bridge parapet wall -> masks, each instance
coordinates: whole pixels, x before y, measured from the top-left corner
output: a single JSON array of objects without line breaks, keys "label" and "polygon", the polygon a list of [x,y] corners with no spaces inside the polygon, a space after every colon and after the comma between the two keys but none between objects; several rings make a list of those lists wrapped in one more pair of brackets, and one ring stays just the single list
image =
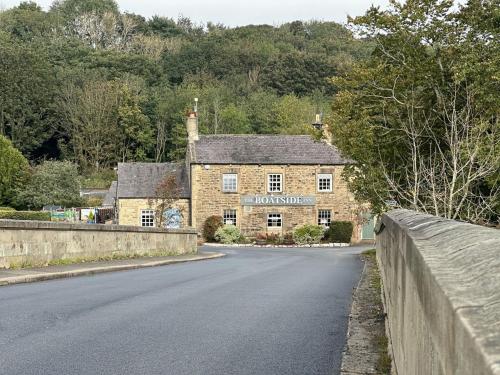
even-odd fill
[{"label": "bridge parapet wall", "polygon": [[25,264],[36,266],[41,266],[53,261],[69,259],[96,259],[117,256],[121,257],[147,255],[177,255],[197,253],[197,232],[193,229],[174,229],[146,228],[130,226],[74,224],[28,221],[22,221],[0,220],[0,269]]},{"label": "bridge parapet wall", "polygon": [[387,315],[387,326],[393,358],[393,371],[400,375],[500,375],[500,231],[405,210],[395,210],[383,215],[377,227],[377,259],[382,273],[383,297]]}]

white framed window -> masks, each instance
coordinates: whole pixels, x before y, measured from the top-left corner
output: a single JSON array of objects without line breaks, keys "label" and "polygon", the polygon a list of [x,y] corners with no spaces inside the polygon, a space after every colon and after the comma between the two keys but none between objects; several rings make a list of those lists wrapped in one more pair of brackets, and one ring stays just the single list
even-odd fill
[{"label": "white framed window", "polygon": [[282,192],[283,190],[283,175],[281,174],[269,174],[268,177],[268,192]]},{"label": "white framed window", "polygon": [[331,174],[318,174],[317,177],[317,186],[318,192],[332,192],[333,182],[333,175]]},{"label": "white framed window", "polygon": [[318,209],[318,225],[326,227],[329,227],[331,223],[331,210],[324,210],[320,209],[319,211]]},{"label": "white framed window", "polygon": [[226,173],[228,174],[223,174],[223,179],[222,188],[223,192],[237,192],[237,182],[238,178],[237,174],[231,173]]},{"label": "white framed window", "polygon": [[232,225],[236,226],[237,222],[237,214],[235,209],[225,209],[223,213],[223,224],[226,225]]},{"label": "white framed window", "polygon": [[148,209],[146,210],[141,210],[140,222],[142,227],[154,227],[155,218],[155,214],[154,210],[150,210]]},{"label": "white framed window", "polygon": [[270,227],[282,227],[283,222],[282,218],[282,214],[272,213],[267,215],[267,226]]}]

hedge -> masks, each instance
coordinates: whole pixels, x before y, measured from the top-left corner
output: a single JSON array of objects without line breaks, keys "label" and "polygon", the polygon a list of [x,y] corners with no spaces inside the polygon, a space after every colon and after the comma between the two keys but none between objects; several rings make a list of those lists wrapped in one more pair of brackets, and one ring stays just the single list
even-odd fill
[{"label": "hedge", "polygon": [[15,220],[39,221],[51,221],[51,217],[50,212],[38,211],[0,211],[0,219]]},{"label": "hedge", "polygon": [[341,243],[350,243],[353,231],[353,223],[348,221],[334,221],[330,223],[330,227],[327,232],[326,236],[330,242]]},{"label": "hedge", "polygon": [[14,211],[16,210],[10,207],[0,207],[0,211]]}]

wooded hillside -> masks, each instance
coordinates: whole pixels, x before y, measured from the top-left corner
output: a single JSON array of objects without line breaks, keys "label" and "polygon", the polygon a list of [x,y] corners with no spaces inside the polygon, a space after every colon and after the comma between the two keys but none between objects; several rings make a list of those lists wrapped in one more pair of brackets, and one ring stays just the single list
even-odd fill
[{"label": "wooded hillside", "polygon": [[184,119],[187,110],[193,106],[193,99],[198,96],[201,132],[206,134],[227,133],[273,133],[302,134],[314,119],[316,113],[328,113],[336,88],[329,78],[345,71],[352,61],[361,59],[369,54],[371,47],[369,43],[356,40],[344,26],[331,22],[295,22],[276,27],[264,25],[233,28],[213,24],[197,25],[187,18],[172,19],[158,16],[147,20],[141,15],[121,13],[114,0],[67,0],[55,2],[47,13],[31,1],[0,13],[0,130],[33,164],[45,159],[72,160],[86,173],[111,167],[120,161],[163,161],[179,159],[184,156],[185,138]]}]

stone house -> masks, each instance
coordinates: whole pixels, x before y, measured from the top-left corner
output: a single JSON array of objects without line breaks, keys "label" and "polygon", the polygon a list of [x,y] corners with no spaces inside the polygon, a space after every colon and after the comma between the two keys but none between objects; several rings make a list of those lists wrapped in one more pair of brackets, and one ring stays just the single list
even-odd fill
[{"label": "stone house", "polygon": [[196,113],[191,113],[187,121],[188,141],[186,160],[180,163],[121,163],[118,167],[118,187],[117,191],[119,225],[130,225],[154,226],[158,216],[156,210],[155,190],[167,176],[175,176],[178,190],[177,198],[165,213],[163,223],[169,226],[193,226],[201,233],[206,218],[215,215],[221,216],[226,224],[237,225],[245,235],[252,237],[261,232],[285,234],[293,231],[295,227],[307,224],[327,225],[334,220],[352,221],[355,225],[353,241],[373,238],[373,231],[367,230],[361,222],[362,212],[341,176],[343,169],[350,161],[343,158],[335,147],[324,141],[317,141],[306,135],[199,135]]}]

